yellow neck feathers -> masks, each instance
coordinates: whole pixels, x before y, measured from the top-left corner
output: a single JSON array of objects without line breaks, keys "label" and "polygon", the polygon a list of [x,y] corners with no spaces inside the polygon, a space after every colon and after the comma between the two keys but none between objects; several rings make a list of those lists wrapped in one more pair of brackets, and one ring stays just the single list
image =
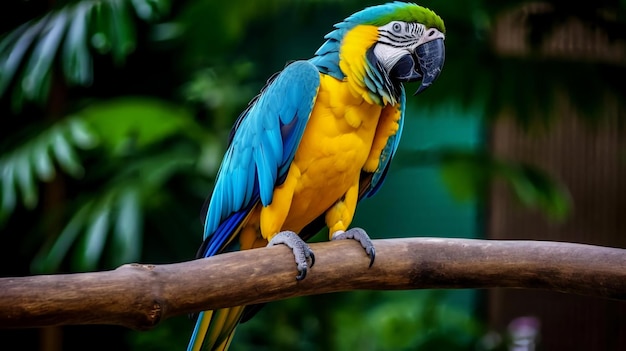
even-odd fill
[{"label": "yellow neck feathers", "polygon": [[388,101],[382,101],[368,89],[364,81],[368,64],[366,61],[366,53],[368,49],[378,41],[378,27],[369,25],[360,25],[347,32],[343,39],[340,51],[340,60],[339,65],[346,77],[351,93],[357,97],[361,97],[370,104],[383,104]]}]

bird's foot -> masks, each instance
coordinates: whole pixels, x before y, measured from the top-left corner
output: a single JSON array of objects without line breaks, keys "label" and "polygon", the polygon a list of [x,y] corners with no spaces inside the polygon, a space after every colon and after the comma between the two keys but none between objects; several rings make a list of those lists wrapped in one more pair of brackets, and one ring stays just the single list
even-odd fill
[{"label": "bird's foot", "polygon": [[375,249],[373,244],[367,233],[363,229],[359,228],[352,228],[346,231],[338,231],[333,234],[331,240],[335,240],[352,239],[358,241],[365,250],[367,254],[370,258],[370,262],[369,267],[373,265],[375,258]]},{"label": "bird's foot", "polygon": [[[285,245],[292,249],[295,259],[297,265],[298,273],[296,280],[301,280],[306,277],[308,269],[314,265],[315,261],[315,257],[308,244],[301,239],[295,232],[289,231],[283,231],[274,236],[269,242],[267,246],[270,247],[279,244]],[[308,264],[310,259],[310,265]]]}]

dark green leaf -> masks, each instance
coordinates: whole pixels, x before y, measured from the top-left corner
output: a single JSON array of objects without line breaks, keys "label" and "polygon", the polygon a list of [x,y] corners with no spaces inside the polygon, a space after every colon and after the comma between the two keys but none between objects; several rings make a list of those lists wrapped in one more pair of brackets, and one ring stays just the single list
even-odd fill
[{"label": "dark green leaf", "polygon": [[47,14],[41,20],[25,24],[27,27],[20,36],[11,47],[2,47],[7,52],[0,52],[0,96],[4,95],[5,92],[16,73],[21,63],[24,56],[29,49],[40,32],[46,25],[48,20],[51,15]]},{"label": "dark green leaf", "polygon": [[66,11],[59,11],[50,18],[41,32],[24,72],[24,77],[21,83],[21,87],[24,91],[26,98],[30,100],[41,99],[47,96],[49,85],[45,84],[46,76],[50,74],[51,65],[57,53],[62,38],[68,23],[68,17]]},{"label": "dark green leaf", "polygon": [[1,206],[3,213],[7,214],[13,211],[15,207],[17,201],[17,197],[15,187],[14,177],[15,169],[15,162],[11,159],[5,159],[0,159],[0,173],[2,181],[2,204]]},{"label": "dark green leaf", "polygon": [[90,40],[91,44],[99,53],[104,54],[108,53],[111,49],[112,44],[111,41],[112,40],[109,34],[111,32],[110,28],[112,21],[111,9],[108,2],[98,2],[93,6],[91,14],[90,29],[91,36]]},{"label": "dark green leaf", "polygon": [[87,218],[93,206],[92,202],[88,202],[81,207],[77,212],[75,212],[71,219],[57,238],[50,249],[43,248],[32,261],[31,268],[35,273],[48,273],[55,272],[60,266],[67,253],[78,236],[86,222]]},{"label": "dark green leaf", "polygon": [[65,40],[62,56],[63,58],[62,62],[65,75],[68,79],[68,83],[74,83],[82,85],[88,85],[92,83],[92,71],[93,67],[92,58],[88,48],[88,29],[87,24],[91,17],[92,4],[84,2],[78,2],[72,13],[73,19],[69,26]]},{"label": "dark green leaf", "polygon": [[118,213],[113,236],[114,264],[117,265],[128,263],[138,260],[140,256],[142,240],[142,221],[141,206],[137,187],[130,187],[119,196],[117,208]]},{"label": "dark green leaf", "polygon": [[14,210],[19,192],[22,198],[22,202],[27,209],[33,209],[38,204],[38,189],[37,180],[44,181],[51,181],[55,175],[55,160],[65,172],[75,177],[82,176],[84,171],[77,154],[76,149],[87,149],[95,146],[98,140],[83,121],[74,117],[51,126],[49,130],[36,135],[0,158],[0,185],[2,192],[1,216],[7,216]]},{"label": "dark green leaf", "polygon": [[109,36],[111,39],[113,60],[118,64],[122,64],[128,54],[134,50],[136,43],[136,35],[132,17],[129,8],[124,0],[111,0],[110,3],[112,13],[111,17],[112,21],[110,28]]},{"label": "dark green leaf", "polygon": [[16,182],[21,192],[24,206],[28,209],[33,209],[36,205],[38,200],[37,189],[34,180],[33,170],[32,169],[29,160],[29,155],[23,151],[15,154],[15,163],[16,167],[15,172]]},{"label": "dark green leaf", "polygon": [[84,170],[79,161],[75,151],[71,146],[64,132],[61,128],[55,128],[51,133],[51,142],[52,150],[61,168],[69,174],[76,177],[82,176]]},{"label": "dark green leaf", "polygon": [[128,147],[142,148],[178,134],[183,133],[191,137],[205,138],[201,127],[195,122],[188,110],[155,99],[135,98],[124,98],[103,103],[95,104],[78,113],[79,117],[90,125],[93,129],[99,133],[99,139],[108,151],[115,153],[124,153]]},{"label": "dark green leaf", "polygon": [[67,119],[67,124],[69,135],[74,144],[80,148],[85,149],[89,149],[95,147],[99,141],[97,135],[92,131],[91,131],[86,123],[80,119],[75,117]]},{"label": "dark green leaf", "polygon": [[169,12],[170,5],[171,5],[169,0],[132,0],[132,4],[138,17],[146,21],[155,20],[160,18],[164,15]]},{"label": "dark green leaf", "polygon": [[12,31],[0,36],[0,62],[5,62],[8,56],[11,52],[11,50],[15,44],[15,42],[19,40],[22,36],[31,26],[32,22],[30,21],[21,25]]},{"label": "dark green leaf", "polygon": [[31,161],[39,178],[43,181],[49,181],[53,179],[55,175],[55,171],[49,148],[49,141],[43,138],[33,142],[31,152]]},{"label": "dark green leaf", "polygon": [[77,270],[86,271],[95,269],[99,260],[102,255],[108,232],[109,232],[111,208],[110,201],[106,200],[97,206],[91,214],[89,219],[90,223],[87,223],[88,227],[83,238],[83,245],[81,245],[81,249],[76,251],[75,256],[75,263]]}]

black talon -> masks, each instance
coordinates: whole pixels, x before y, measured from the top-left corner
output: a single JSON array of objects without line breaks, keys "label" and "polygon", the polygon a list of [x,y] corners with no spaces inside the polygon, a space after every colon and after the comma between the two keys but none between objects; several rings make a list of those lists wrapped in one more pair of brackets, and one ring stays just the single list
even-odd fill
[{"label": "black talon", "polygon": [[299,274],[296,276],[296,280],[299,281],[303,280],[306,277],[307,273],[307,269],[301,269],[303,270],[299,270]]},{"label": "black talon", "polygon": [[369,268],[371,268],[374,262],[376,253],[375,252],[375,248],[372,246],[371,250],[372,251],[367,254],[370,256],[370,261]]},{"label": "black talon", "polygon": [[314,266],[315,262],[315,256],[313,252],[314,251],[310,251],[309,253],[311,262],[310,267],[312,268]]}]

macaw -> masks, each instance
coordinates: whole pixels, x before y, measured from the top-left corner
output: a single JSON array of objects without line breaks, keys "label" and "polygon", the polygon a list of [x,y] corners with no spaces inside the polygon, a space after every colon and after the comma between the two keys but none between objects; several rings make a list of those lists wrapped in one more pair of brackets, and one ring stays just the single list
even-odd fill
[{"label": "macaw", "polygon": [[[360,228],[350,228],[358,201],[376,194],[386,175],[400,139],[405,108],[404,82],[422,81],[415,94],[429,87],[442,71],[445,54],[444,46],[445,28],[442,19],[430,10],[412,3],[393,2],[366,8],[348,17],[324,37],[325,41],[311,59],[292,62],[280,72],[274,75],[238,118],[230,134],[227,150],[223,158],[209,202],[204,225],[204,238],[197,257],[209,257],[223,252],[284,244],[293,250],[298,272],[296,279],[304,279],[315,258],[306,241],[327,225],[331,240],[354,239],[362,245],[372,265],[376,251],[366,232]],[[188,350],[227,350],[237,325],[256,311],[249,305],[199,312]]]}]

